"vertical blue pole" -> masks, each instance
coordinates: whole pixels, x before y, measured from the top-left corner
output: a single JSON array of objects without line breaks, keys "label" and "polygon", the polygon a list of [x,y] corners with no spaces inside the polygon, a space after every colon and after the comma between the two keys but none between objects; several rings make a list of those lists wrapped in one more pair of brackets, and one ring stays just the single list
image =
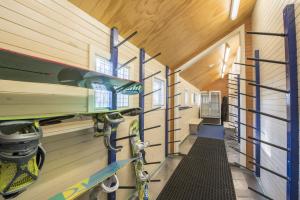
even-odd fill
[{"label": "vertical blue pole", "polygon": [[165,115],[165,157],[169,156],[168,155],[169,145],[169,120],[168,122],[169,118],[169,89],[168,84],[169,86],[169,71],[170,71],[168,66],[166,66],[166,97],[165,95],[166,100]]},{"label": "vertical blue pole", "polygon": [[294,5],[292,4],[286,6],[283,12],[284,24],[284,31],[287,35],[285,38],[285,57],[288,62],[286,66],[286,83],[287,89],[290,93],[286,96],[287,102],[287,118],[289,121],[287,124],[287,147],[290,151],[287,152],[287,175],[289,179],[287,182],[287,191],[286,200],[298,200],[299,192],[299,122],[298,99],[298,84],[297,57],[297,44],[295,22],[295,16]]},{"label": "vertical blue pole", "polygon": [[[260,117],[261,117],[259,113],[256,113],[255,116],[256,123],[255,136],[258,140],[261,140],[261,121]],[[259,141],[256,141],[255,150],[255,155],[256,161],[255,159],[256,164],[260,165],[261,158],[260,153],[261,155],[261,145]],[[259,61],[255,61],[255,76],[256,84],[260,85],[260,63]],[[255,87],[256,93],[256,98],[255,102],[256,106],[255,105],[256,111],[260,112],[260,87],[258,86]],[[256,167],[255,173],[257,177],[260,177],[260,168],[258,167]],[[254,55],[256,59],[259,59],[259,50],[255,50]]]},{"label": "vertical blue pole", "polygon": [[[141,113],[139,115],[139,128],[140,138],[143,143],[144,139],[144,105],[144,89],[139,95],[139,106],[141,109]],[[144,86],[144,67],[145,55],[145,51],[142,47],[142,49],[140,49],[140,53],[139,68],[139,80],[143,85]]]},{"label": "vertical blue pole", "polygon": [[240,91],[240,75],[237,75],[237,91],[238,89],[237,97],[238,95],[237,102],[238,100],[237,105],[238,103],[237,107],[238,106],[237,110],[238,108],[238,143],[240,143],[241,129],[241,111],[240,106],[241,108],[241,103],[240,96],[241,98]]},{"label": "vertical blue pole", "polygon": [[[118,74],[118,70],[117,72],[118,66],[118,48],[114,47],[118,44],[118,31],[116,28],[112,28],[111,31],[110,43],[110,47],[111,59],[113,76],[117,76]],[[108,164],[110,164],[116,161],[116,153],[112,151],[108,150]],[[110,142],[112,146],[116,146],[116,141],[115,143],[116,135],[116,127],[112,127],[112,131],[110,139]],[[111,108],[112,110],[116,110],[117,108],[117,96],[116,92],[112,92],[112,103]],[[114,192],[108,194],[108,199],[111,200],[115,200],[116,198],[116,193]]]}]

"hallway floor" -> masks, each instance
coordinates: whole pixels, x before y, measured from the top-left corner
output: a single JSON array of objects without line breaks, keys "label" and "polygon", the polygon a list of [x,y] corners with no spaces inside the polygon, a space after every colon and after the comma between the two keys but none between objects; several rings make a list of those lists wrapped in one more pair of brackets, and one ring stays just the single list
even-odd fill
[{"label": "hallway floor", "polygon": [[[234,166],[231,166],[231,170],[233,178],[235,189],[236,194],[238,200],[259,200],[263,199],[263,198],[249,190],[248,189],[248,185],[256,189],[260,190],[259,184],[254,176],[246,170],[244,170]],[[151,199],[156,199],[159,194],[178,165],[182,158],[179,156],[173,156],[175,157],[170,157],[164,162],[159,171],[153,178],[156,179],[161,179],[161,182],[155,183],[150,183],[150,191]],[[238,162],[239,158],[239,154],[230,148],[229,146],[237,146],[237,142],[227,139],[229,135],[233,135],[233,132],[229,130],[225,130],[225,141],[228,159],[230,163]],[[187,154],[194,143],[197,137],[196,135],[191,135],[180,145],[180,153]]]}]

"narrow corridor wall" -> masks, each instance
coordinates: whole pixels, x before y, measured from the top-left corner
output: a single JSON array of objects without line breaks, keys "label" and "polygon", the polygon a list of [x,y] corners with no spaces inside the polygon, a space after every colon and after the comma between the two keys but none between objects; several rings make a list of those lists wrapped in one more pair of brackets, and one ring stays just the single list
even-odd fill
[{"label": "narrow corridor wall", "polygon": [[[181,109],[183,110],[177,109],[175,111],[175,117],[181,117],[180,119],[175,121],[175,129],[180,128],[181,130],[175,132],[174,135],[174,141],[179,140],[183,142],[189,134],[190,123],[194,123],[198,121],[199,121],[199,111],[200,93],[199,89],[194,86],[188,82],[186,81],[178,75],[176,77],[176,82],[180,81],[181,83],[176,86],[175,93],[178,94],[180,93],[182,95],[177,96],[175,100],[175,105],[180,105],[183,107],[190,107],[187,109]],[[179,150],[180,143],[175,143],[175,152],[178,152]]]},{"label": "narrow corridor wall", "polygon": [[[300,47],[299,22],[300,11],[298,1],[290,0],[257,0],[257,2],[252,17],[252,30],[255,31],[281,33],[283,33],[283,10],[286,5],[292,3],[297,3],[295,7],[298,53],[298,70],[300,53],[299,48]],[[253,46],[253,50],[260,50],[260,57],[266,59],[285,61],[284,39],[280,37],[256,36],[252,36]],[[285,122],[263,116],[261,116],[261,139],[284,147],[287,147],[287,128]],[[261,111],[280,117],[286,118],[286,95],[270,90],[261,89]],[[287,171],[286,166],[287,159],[286,152],[262,144],[261,153],[261,165],[271,169],[281,174],[286,175]],[[261,63],[261,84],[283,89],[286,89],[285,68],[284,66],[275,64]],[[261,182],[264,190],[267,195],[275,199],[286,199],[286,180],[273,175],[266,171],[261,170]]]},{"label": "narrow corridor wall", "polygon": [[[92,58],[95,54],[110,59],[110,29],[88,15],[66,0],[0,0],[0,47],[14,51],[88,69],[95,69],[95,63]],[[44,127],[44,136],[43,140],[47,153],[45,164],[38,181],[18,198],[26,200],[35,200],[46,199],[96,172],[107,165],[107,150],[104,145],[103,138],[94,138],[92,129],[93,123],[91,119],[79,119],[80,121],[71,122]],[[89,94],[94,93],[86,89],[63,86],[0,80],[0,116],[47,114],[69,112],[87,112],[89,107]],[[151,141],[153,144],[160,143],[164,144],[164,134],[165,114],[164,105],[161,110],[145,115],[145,128],[155,125],[161,125],[161,128],[145,132],[145,140]],[[119,62],[124,63],[135,56],[139,57],[139,48],[127,41],[119,50]],[[155,59],[145,65],[145,77],[160,70],[162,72],[158,77],[165,82],[165,67]],[[118,173],[121,185],[134,185],[135,181],[131,166],[127,166]],[[164,161],[164,145],[155,147],[146,150],[148,160]],[[128,140],[118,142],[118,145],[124,146],[123,151],[117,154],[117,159],[130,159],[130,148]],[[118,128],[118,137],[127,136],[130,123],[135,117],[128,117]],[[130,79],[138,80],[139,70],[138,59],[129,65],[130,69]],[[118,199],[126,199],[132,191],[128,190],[118,190],[117,195]],[[153,78],[146,81],[145,93],[152,92]],[[145,111],[153,108],[151,94],[145,101]],[[130,97],[130,107],[138,107],[138,96]],[[151,174],[157,169],[158,165],[148,165],[146,169]],[[150,57],[147,54],[146,59]]]}]

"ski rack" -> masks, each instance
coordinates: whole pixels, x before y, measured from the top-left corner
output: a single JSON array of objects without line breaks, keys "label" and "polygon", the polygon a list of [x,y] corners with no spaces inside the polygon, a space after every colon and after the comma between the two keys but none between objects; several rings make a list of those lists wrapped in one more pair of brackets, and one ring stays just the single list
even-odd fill
[{"label": "ski rack", "polygon": [[[143,143],[144,141],[144,135],[145,131],[156,129],[161,127],[161,125],[156,125],[146,128],[144,126],[145,114],[152,112],[157,111],[161,109],[161,107],[157,107],[149,110],[148,111],[144,111],[144,106],[145,98],[154,93],[161,91],[161,89],[157,89],[150,92],[146,94],[145,95],[143,90],[143,92],[139,94],[139,105],[142,109],[142,111],[139,115],[139,128],[140,138]],[[152,60],[161,55],[161,53],[158,53],[152,57],[148,58],[150,59],[145,60],[145,56],[146,54],[144,48],[140,49],[140,53],[139,72],[139,78],[141,83],[145,86],[145,80],[146,80],[157,75],[161,73],[161,71],[158,71],[152,74],[145,78],[145,64]],[[156,164],[160,164],[161,162],[160,161],[154,162],[146,162],[145,156],[144,158],[144,165]],[[162,144],[158,144],[149,145],[147,148],[155,147],[157,146],[161,146]]]},{"label": "ski rack", "polygon": [[256,193],[268,200],[274,200],[272,198],[268,196],[261,192],[260,192],[257,190],[253,188],[248,186],[248,189],[255,193]]},{"label": "ski rack", "polygon": [[[136,59],[135,57],[131,59],[119,67],[118,64],[118,48],[121,46],[137,34],[137,31],[133,33],[123,40],[124,41],[119,42],[119,34],[117,28],[113,27],[111,30],[110,41],[110,49],[112,68],[112,75],[116,77],[117,77],[118,73],[118,69],[119,69],[127,65]],[[116,152],[109,150],[108,151],[108,164],[114,163],[116,160]],[[116,142],[117,140],[116,136],[117,134],[116,129],[113,128],[112,131],[110,139],[110,143],[112,146],[116,146]],[[116,111],[117,107],[117,93],[113,91],[112,92],[112,104],[111,109]],[[117,193],[113,192],[112,193],[108,193],[107,196],[108,200],[115,200],[116,198],[116,194]]]},{"label": "ski rack", "polygon": [[[166,80],[166,100],[165,119],[165,157],[167,157],[171,155],[179,155],[179,153],[175,153],[174,150],[174,144],[179,142],[180,144],[181,140],[175,140],[174,137],[175,131],[178,131],[182,129],[178,128],[175,128],[172,130],[169,129],[171,123],[172,123],[174,128],[175,126],[175,120],[181,119],[181,117],[176,117],[175,115],[175,111],[173,111],[174,115],[171,119],[169,115],[170,110],[180,109],[181,105],[175,105],[174,103],[173,107],[169,107],[169,102],[170,100],[174,102],[175,97],[180,95],[182,93],[178,93],[173,95],[174,96],[169,96],[169,88],[173,88],[177,85],[181,83],[181,81],[175,82],[175,76],[174,79],[174,83],[170,84],[169,79],[169,77],[174,76],[178,73],[182,71],[183,70],[174,70],[176,71],[170,73],[170,69],[169,66],[166,66],[166,72],[165,76]],[[172,145],[171,152],[169,152],[169,145]],[[175,88],[173,91],[175,92]]]},{"label": "ski rack", "polygon": [[[240,143],[240,125],[241,117],[240,119],[241,114],[240,101],[240,95],[237,95],[241,93],[240,90],[240,76],[239,74],[229,73],[229,74],[233,76],[237,79],[235,84],[236,88],[227,87],[229,88],[227,89],[235,90],[234,94],[229,94],[229,97],[232,98],[236,99],[237,103],[237,105],[228,104],[230,105],[228,106],[232,106],[236,108],[237,110],[237,114],[234,114],[236,116],[232,116],[233,114],[232,112],[231,115],[232,117],[237,118],[238,123],[237,125],[238,139],[238,143]],[[231,80],[233,79],[228,79]]]},{"label": "ski rack", "polygon": [[[158,89],[145,94],[145,91],[142,91],[139,95],[139,106],[142,110],[142,111],[139,115],[139,130],[141,141],[144,142],[144,132],[148,130],[150,130],[161,127],[161,125],[157,125],[147,128],[144,127],[145,114],[148,113],[156,111],[161,109],[161,107],[157,107],[149,110],[147,111],[144,110],[145,101],[145,97],[146,97],[156,92],[161,91],[161,89]],[[161,53],[158,53],[152,57],[148,58],[150,59],[145,60],[145,56],[146,54],[144,49],[142,47],[140,50],[139,73],[139,79],[141,83],[145,86],[145,80],[146,80],[155,76],[161,73],[161,71],[158,71],[152,74],[145,78],[145,64],[152,60],[161,55]]]},{"label": "ski rack", "polygon": [[119,70],[124,67],[131,63],[132,62],[138,58],[136,56],[134,57],[121,65],[121,66],[118,67],[118,71]]},{"label": "ski rack", "polygon": [[[240,122],[240,111],[238,114],[238,120],[233,123],[238,125],[238,134],[234,139],[244,140],[255,145],[255,159],[247,162],[255,166],[255,172],[256,177],[260,177],[261,173],[260,172],[261,169],[276,176],[286,180],[286,200],[294,200],[299,198],[299,131],[298,88],[298,81],[297,76],[298,72],[297,65],[297,46],[295,20],[295,13],[294,4],[288,4],[283,11],[284,33],[249,32],[246,34],[280,37],[284,37],[285,47],[285,61],[272,60],[260,58],[259,50],[254,50],[254,58],[247,58],[247,60],[254,61],[254,65],[252,65],[241,63],[234,63],[242,66],[255,68],[255,80],[251,80],[239,77],[240,76],[235,73],[239,88],[237,93],[238,97],[238,102],[240,102],[240,96],[243,95],[250,98],[255,98],[255,109],[249,109],[241,108],[240,103],[237,105],[230,105],[235,107],[239,110],[255,113],[255,126]],[[261,140],[261,115],[275,119],[287,123],[287,147],[284,147]],[[260,88],[286,94],[287,118],[278,117],[267,113],[261,112],[260,107],[261,101]],[[260,84],[260,62],[272,63],[273,64],[286,66],[286,90],[272,87]],[[261,165],[261,143],[286,152],[287,154],[287,160],[286,164],[287,170],[287,174],[285,175],[280,174],[273,170]],[[255,96],[246,94],[240,92],[240,81],[246,81],[251,86],[255,87]],[[242,138],[240,135],[240,127],[241,125],[255,129],[255,137]],[[270,197],[249,187],[249,189],[268,199],[272,199]],[[250,156],[242,152],[238,152],[248,157]]]}]

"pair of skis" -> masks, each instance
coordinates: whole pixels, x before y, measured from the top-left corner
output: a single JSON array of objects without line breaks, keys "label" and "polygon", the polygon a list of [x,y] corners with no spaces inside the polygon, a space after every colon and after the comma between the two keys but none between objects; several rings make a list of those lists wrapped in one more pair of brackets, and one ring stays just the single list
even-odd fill
[{"label": "pair of skis", "polygon": [[136,184],[138,199],[141,200],[148,200],[149,198],[148,184],[150,181],[150,176],[144,168],[145,160],[145,148],[149,147],[151,143],[147,142],[142,142],[140,138],[139,129],[139,124],[138,120],[134,120],[131,124],[130,126],[130,130],[129,132],[130,136],[135,136],[130,138],[130,142],[132,155],[133,157],[137,157],[137,159],[134,163],[133,162],[136,179]]}]

